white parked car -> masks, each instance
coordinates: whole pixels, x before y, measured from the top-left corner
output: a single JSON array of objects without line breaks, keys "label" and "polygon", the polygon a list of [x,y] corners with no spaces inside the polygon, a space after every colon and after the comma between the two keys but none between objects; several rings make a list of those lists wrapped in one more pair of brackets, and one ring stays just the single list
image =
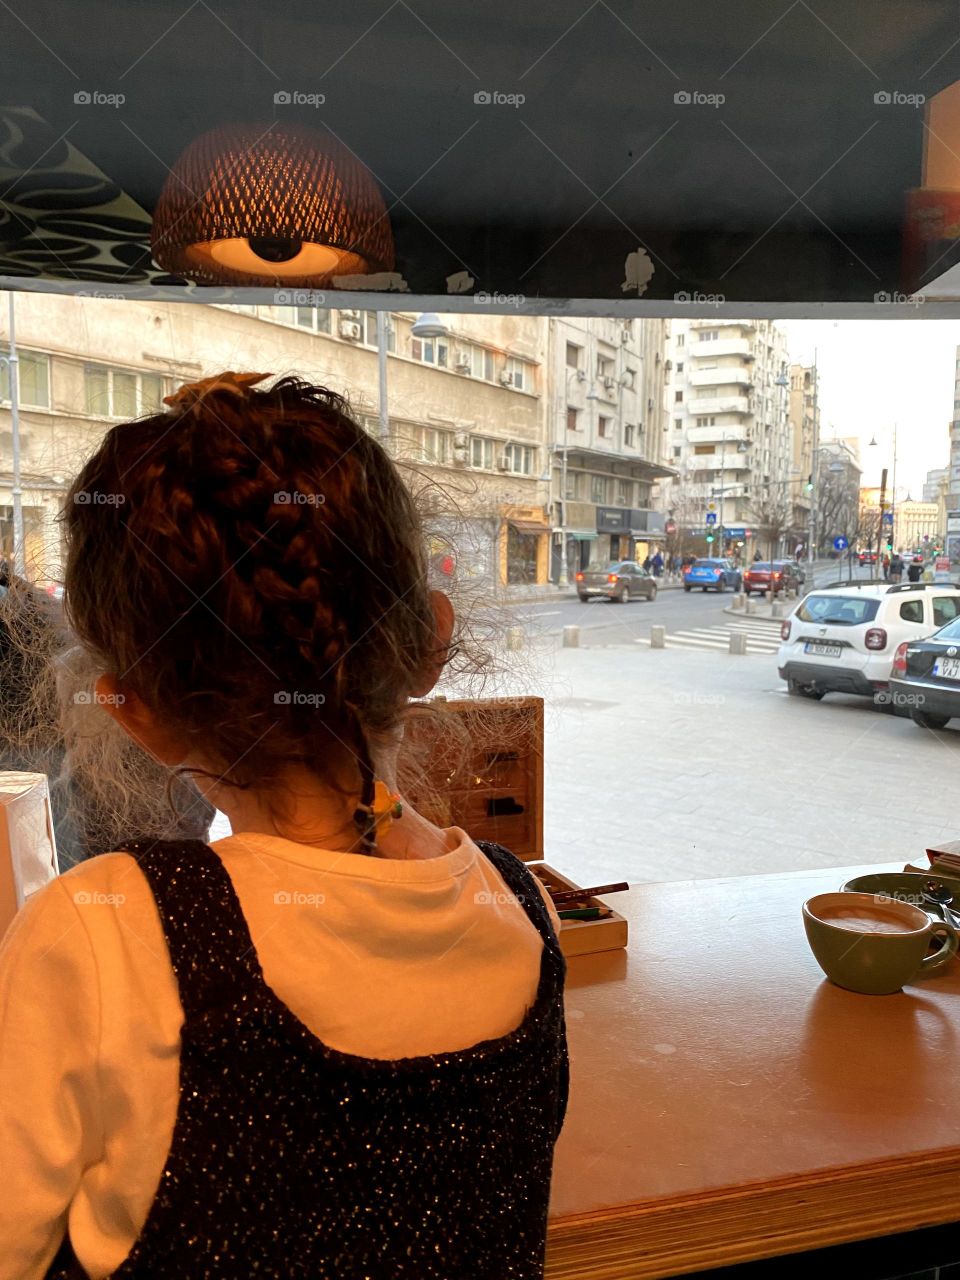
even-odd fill
[{"label": "white parked car", "polygon": [[841,692],[873,697],[888,690],[894,657],[899,644],[928,636],[960,614],[960,583],[855,584],[820,588],[805,595],[782,625],[777,669],[792,695],[821,699],[827,692]]}]

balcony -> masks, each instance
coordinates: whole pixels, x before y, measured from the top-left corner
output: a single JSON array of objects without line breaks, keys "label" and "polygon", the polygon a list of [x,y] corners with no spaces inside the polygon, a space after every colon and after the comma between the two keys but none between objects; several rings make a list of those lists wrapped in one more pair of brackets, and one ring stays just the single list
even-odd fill
[{"label": "balcony", "polygon": [[755,357],[748,340],[731,338],[704,342],[698,342],[691,345],[688,354],[691,359],[695,358],[737,356],[751,362]]},{"label": "balcony", "polygon": [[750,370],[734,365],[728,365],[715,368],[699,368],[692,370],[689,376],[689,383],[693,387],[724,385],[731,385],[736,384],[743,387],[752,385],[753,378]]},{"label": "balcony", "polygon": [[713,426],[691,427],[686,434],[686,441],[692,445],[716,443],[719,451],[726,436],[726,452],[735,453],[739,442],[749,443],[749,438],[746,428],[734,424],[721,424]]},{"label": "balcony", "polygon": [[700,399],[692,399],[687,406],[689,412],[694,415],[725,413],[735,413],[748,415],[753,412],[749,397],[743,396],[708,397]]}]

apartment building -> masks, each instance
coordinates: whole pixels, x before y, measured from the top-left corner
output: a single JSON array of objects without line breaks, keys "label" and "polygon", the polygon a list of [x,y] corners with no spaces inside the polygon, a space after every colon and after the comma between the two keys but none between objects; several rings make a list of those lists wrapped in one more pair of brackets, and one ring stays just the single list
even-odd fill
[{"label": "apartment building", "polygon": [[671,479],[676,472],[665,462],[668,321],[661,320],[630,320],[567,318],[549,320],[549,338],[551,394],[548,401],[547,441],[551,456],[551,510],[554,534],[550,581],[568,582],[579,568],[625,558],[643,558],[664,543],[664,514],[655,508],[660,482]]},{"label": "apartment building", "polygon": [[937,522],[937,528],[938,540],[943,538],[947,528],[947,519],[948,497],[950,478],[950,467],[928,470],[922,492],[922,500],[926,503],[936,503],[938,509]]},{"label": "apartment building", "polygon": [[[664,463],[667,323],[461,313],[419,318],[416,313],[393,311],[387,318],[388,446],[423,497],[432,557],[470,578],[510,587],[560,581],[584,562],[642,553],[663,537],[663,518],[652,509],[656,484],[674,474]],[[225,368],[297,373],[344,393],[362,424],[379,433],[378,315],[345,307],[188,305],[26,293],[16,297],[21,485],[27,566],[31,577],[46,584],[59,578],[62,560],[57,512],[72,477],[112,423],[160,410],[164,396],[181,384]],[[12,437],[8,367],[0,363],[0,555],[13,555]],[[0,309],[0,355],[9,348],[5,306]]]},{"label": "apartment building", "polygon": [[791,363],[788,374],[790,383],[789,402],[789,489],[791,514],[791,537],[804,544],[808,541],[812,499],[813,461],[820,438],[820,414],[816,367]]},{"label": "apartment building", "polygon": [[790,428],[788,364],[785,335],[773,321],[729,319],[674,321],[671,334],[670,461],[681,473],[667,500],[669,514],[685,532],[691,549],[704,552],[708,514],[715,515],[719,541],[711,549],[744,555],[755,545],[765,554],[779,554],[795,520],[791,495],[800,484],[800,475],[794,475]]}]

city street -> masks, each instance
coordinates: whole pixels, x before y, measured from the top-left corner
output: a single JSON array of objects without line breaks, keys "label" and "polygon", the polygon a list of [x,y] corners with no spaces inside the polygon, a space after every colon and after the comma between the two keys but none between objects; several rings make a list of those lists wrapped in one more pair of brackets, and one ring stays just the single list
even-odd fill
[{"label": "city street", "polygon": [[[566,601],[519,610],[529,635],[518,678],[489,692],[542,694],[546,700],[545,755],[545,858],[581,882],[697,878],[922,858],[926,842],[957,838],[952,796],[960,739],[952,728],[935,734],[849,695],[832,695],[819,703],[789,697],[777,675],[774,637],[768,651],[738,656],[693,645],[669,647],[669,631],[718,628],[741,622],[722,612],[732,598],[670,591],[651,604],[612,605]],[[654,621],[668,628],[668,649],[652,650],[641,641]],[[561,648],[559,632],[569,622],[581,623],[581,648]],[[835,566],[818,580],[835,580]],[[760,622],[776,638],[777,627]]]}]

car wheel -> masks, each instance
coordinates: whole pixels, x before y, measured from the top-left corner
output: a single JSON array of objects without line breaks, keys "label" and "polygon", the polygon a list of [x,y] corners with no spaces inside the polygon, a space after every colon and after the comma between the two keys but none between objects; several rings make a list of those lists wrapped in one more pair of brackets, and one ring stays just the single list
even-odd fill
[{"label": "car wheel", "polygon": [[788,679],[787,684],[787,691],[790,696],[801,697],[819,701],[823,698],[824,692],[812,687],[805,686],[793,679]]},{"label": "car wheel", "polygon": [[648,599],[652,602],[656,601],[657,595],[657,589],[656,585],[653,585],[649,594]]},{"label": "car wheel", "polygon": [[684,591],[688,593],[691,592],[692,588],[690,585],[684,585]]},{"label": "car wheel", "polygon": [[722,593],[726,591],[726,582],[725,578],[721,577],[718,582],[716,587],[717,591]]},{"label": "car wheel", "polygon": [[745,595],[748,597],[752,596],[752,591],[748,588],[746,589],[745,590]]},{"label": "car wheel", "polygon": [[578,593],[578,598],[581,603],[587,603],[589,598],[586,594]]},{"label": "car wheel", "polygon": [[620,589],[617,597],[616,597],[619,603],[624,604],[628,603],[630,598],[630,594],[628,586],[625,583]]},{"label": "car wheel", "polygon": [[950,717],[929,713],[918,709],[912,709],[910,713],[911,719],[922,728],[933,730],[939,730],[945,728],[949,721]]}]

